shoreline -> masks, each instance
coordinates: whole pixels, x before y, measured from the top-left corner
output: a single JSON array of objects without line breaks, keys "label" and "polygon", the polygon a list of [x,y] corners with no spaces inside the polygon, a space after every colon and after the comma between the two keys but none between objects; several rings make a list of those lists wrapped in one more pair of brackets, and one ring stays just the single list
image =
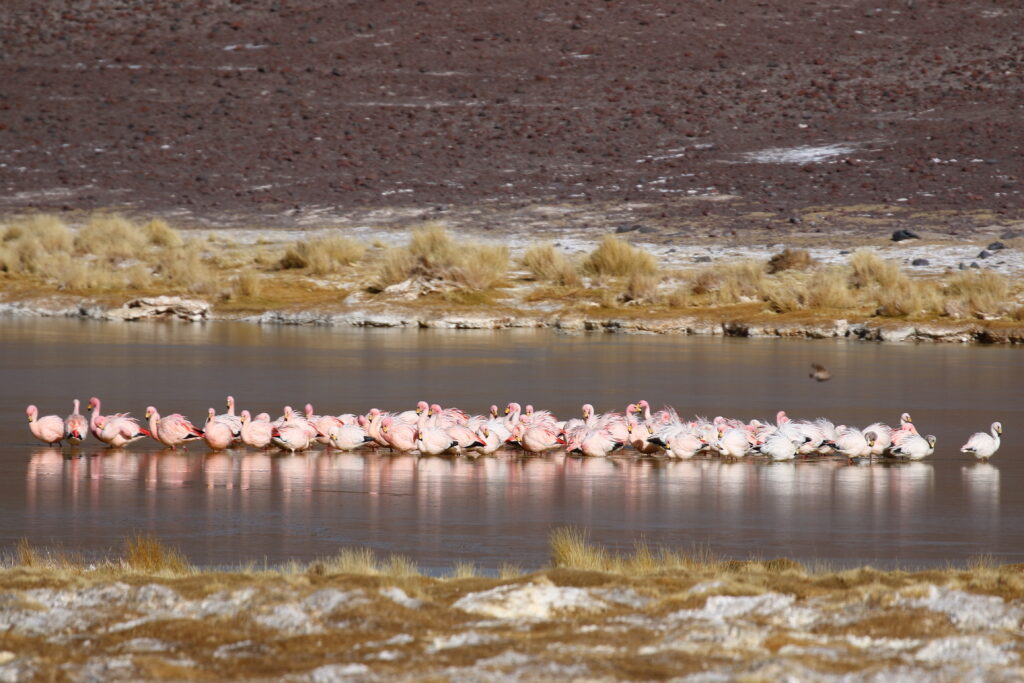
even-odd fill
[{"label": "shoreline", "polygon": [[1019,676],[1024,589],[1019,565],[997,565],[982,557],[964,566],[917,571],[811,567],[786,559],[728,561],[697,548],[686,554],[638,543],[632,554],[618,555],[591,543],[585,532],[565,527],[550,532],[551,564],[532,572],[507,564],[494,576],[481,576],[472,564],[455,564],[449,576],[430,578],[402,556],[379,557],[364,549],[342,549],[337,555],[269,570],[251,566],[224,571],[195,569],[176,551],[150,536],[128,539],[123,556],[87,566],[63,555],[41,554],[24,541],[0,570],[0,674],[3,680],[70,677],[74,680],[281,680],[319,682],[353,680],[648,680],[669,678],[839,681],[860,678],[1012,680]]},{"label": "shoreline", "polygon": [[[371,328],[496,330],[513,329],[545,329],[568,334],[595,332],[618,334],[658,334],[663,335],[811,339],[843,339],[880,342],[919,342],[977,344],[1024,344],[1024,324],[990,321],[959,321],[954,323],[887,320],[880,322],[819,317],[810,321],[765,320],[763,315],[744,319],[734,318],[713,309],[706,315],[686,315],[658,317],[559,315],[540,316],[518,311],[497,315],[475,310],[460,312],[434,310],[385,312],[357,309],[342,311],[288,310],[269,310],[256,314],[218,313],[205,301],[180,297],[163,297],[150,313],[144,306],[133,310],[130,302],[120,307],[107,307],[93,300],[82,300],[55,307],[42,306],[30,301],[0,302],[0,318],[38,317],[71,318],[109,322],[130,322],[170,320],[186,322],[238,322],[273,325]],[[162,298],[144,297],[135,301],[153,301]]]}]

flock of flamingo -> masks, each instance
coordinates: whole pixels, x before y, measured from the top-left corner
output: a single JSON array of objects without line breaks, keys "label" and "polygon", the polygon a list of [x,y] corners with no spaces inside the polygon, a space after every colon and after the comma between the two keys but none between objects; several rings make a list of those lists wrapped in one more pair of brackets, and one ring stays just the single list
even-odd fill
[{"label": "flock of flamingo", "polygon": [[[146,409],[147,428],[127,413],[102,414],[100,400],[94,396],[88,403],[89,419],[79,413],[80,400],[73,400],[73,412],[64,419],[57,415],[39,416],[35,405],[28,406],[26,412],[33,436],[50,445],[79,444],[90,434],[111,448],[121,448],[147,436],[172,449],[194,440],[204,440],[212,450],[224,450],[239,444],[258,449],[274,447],[294,453],[320,445],[347,451],[364,446],[425,455],[462,454],[474,457],[511,445],[534,455],[561,448],[570,453],[601,458],[628,446],[640,453],[687,459],[703,452],[734,459],[758,453],[772,460],[791,460],[798,457],[841,455],[852,461],[882,457],[918,460],[933,454],[937,438],[932,435],[921,436],[908,413],[901,415],[899,428],[876,422],[863,429],[834,424],[826,419],[792,420],[781,410],[774,422],[723,418],[684,420],[670,407],[653,413],[647,400],[628,405],[625,412],[596,413],[590,404],[582,406],[582,416],[560,421],[550,412],[510,402],[501,416],[493,404],[488,415],[471,416],[459,409],[420,402],[414,410],[392,413],[371,409],[367,414],[317,415],[309,403],[301,415],[286,405],[282,416],[273,421],[266,412],[253,417],[247,409],[236,414],[233,396],[228,396],[226,413],[218,414],[210,407],[203,430],[178,413],[162,417],[152,405]],[[999,448],[1002,425],[994,421],[990,431],[973,434],[960,450],[986,462]]]}]

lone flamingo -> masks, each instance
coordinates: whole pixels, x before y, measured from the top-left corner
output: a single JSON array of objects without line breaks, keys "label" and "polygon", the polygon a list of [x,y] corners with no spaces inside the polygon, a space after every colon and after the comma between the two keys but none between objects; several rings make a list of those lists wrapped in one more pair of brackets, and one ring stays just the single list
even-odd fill
[{"label": "lone flamingo", "polygon": [[960,450],[965,453],[971,453],[979,460],[986,461],[1000,448],[1000,436],[1003,430],[1000,422],[993,422],[991,426],[991,433],[977,432],[972,435]]}]

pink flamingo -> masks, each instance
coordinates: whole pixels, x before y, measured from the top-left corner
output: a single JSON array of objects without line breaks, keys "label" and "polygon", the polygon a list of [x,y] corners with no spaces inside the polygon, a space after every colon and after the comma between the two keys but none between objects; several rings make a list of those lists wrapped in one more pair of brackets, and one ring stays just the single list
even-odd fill
[{"label": "pink flamingo", "polygon": [[65,420],[65,439],[74,445],[80,444],[88,433],[89,429],[88,420],[79,412],[80,402],[77,398],[73,400],[73,411]]},{"label": "pink flamingo", "polygon": [[203,437],[203,432],[196,428],[186,417],[177,413],[162,417],[154,407],[148,406],[146,412],[146,417],[149,421],[149,428],[150,434],[155,440],[175,450],[177,445]]},{"label": "pink flamingo", "polygon": [[117,415],[107,416],[95,415],[92,422],[92,430],[97,439],[113,448],[120,448],[150,435],[149,431],[140,427],[135,419],[127,416]]},{"label": "pink flamingo", "polygon": [[512,443],[517,443],[528,453],[541,453],[558,447],[560,443],[556,429],[548,424],[528,427],[524,424],[519,424],[513,429],[508,441]]},{"label": "pink flamingo", "polygon": [[26,409],[31,432],[35,438],[49,445],[59,445],[65,436],[65,423],[63,419],[56,415],[38,416],[38,408],[34,405],[29,405]]},{"label": "pink flamingo", "polygon": [[240,433],[243,443],[251,447],[260,449],[265,448],[271,443],[273,427],[268,420],[253,420],[248,410],[243,410],[241,413],[242,428]]},{"label": "pink flamingo", "polygon": [[478,449],[480,453],[487,455],[495,452],[502,447],[503,442],[502,435],[487,425],[480,427],[478,433],[484,445]]},{"label": "pink flamingo", "polygon": [[[407,423],[396,419],[392,416],[388,416],[383,418],[381,426],[381,432],[382,436],[387,442],[388,446],[399,452],[407,452],[416,449],[417,430],[416,426]],[[421,419],[425,418],[427,414],[422,414]]]},{"label": "pink flamingo", "polygon": [[203,437],[212,450],[225,450],[232,444],[235,439],[235,434],[229,425],[218,418],[213,407],[208,408],[208,415],[203,432]]}]

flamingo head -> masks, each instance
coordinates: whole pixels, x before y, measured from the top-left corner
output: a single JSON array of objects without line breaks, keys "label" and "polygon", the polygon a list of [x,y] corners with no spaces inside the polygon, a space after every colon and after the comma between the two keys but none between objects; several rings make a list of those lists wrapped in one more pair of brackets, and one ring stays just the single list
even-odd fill
[{"label": "flamingo head", "polygon": [[626,413],[627,417],[631,416],[635,413],[639,414],[639,410],[637,404],[631,402],[626,409]]},{"label": "flamingo head", "polygon": [[33,422],[36,418],[38,411],[37,407],[34,405],[29,405],[26,409],[26,414],[28,418],[28,422]]},{"label": "flamingo head", "polygon": [[158,414],[154,406],[148,406],[145,413],[145,419],[149,419]]},{"label": "flamingo head", "polygon": [[430,406],[430,415],[440,415],[443,411],[440,405],[435,403]]},{"label": "flamingo head", "polygon": [[641,412],[650,408],[649,402],[644,399],[637,402],[637,412]]},{"label": "flamingo head", "polygon": [[307,418],[311,418],[314,413],[313,407],[311,403],[307,403],[304,407],[304,411]]},{"label": "flamingo head", "polygon": [[505,415],[515,412],[517,413],[521,411],[521,405],[515,402],[510,402],[507,406],[505,410]]},{"label": "flamingo head", "polygon": [[380,410],[376,408],[372,408],[366,415],[366,419],[371,421],[381,414]]},{"label": "flamingo head", "polygon": [[593,413],[594,410],[592,404],[584,404],[582,407],[583,415],[584,419],[589,419]]},{"label": "flamingo head", "polygon": [[234,400],[233,396],[228,395],[226,399],[226,407],[229,411],[233,408],[234,404]]},{"label": "flamingo head", "polygon": [[872,431],[865,433],[864,437],[866,442],[867,442],[868,446],[873,446],[877,438],[877,434]]},{"label": "flamingo head", "polygon": [[937,440],[936,436],[930,434],[925,437],[925,438],[931,448],[934,448],[936,444]]},{"label": "flamingo head", "polygon": [[906,413],[902,413],[900,418],[901,422],[907,423],[911,423],[913,422],[910,414],[905,412]]},{"label": "flamingo head", "polygon": [[247,410],[243,410],[240,415],[240,419],[243,424],[248,423],[251,419],[251,413]]},{"label": "flamingo head", "polygon": [[382,422],[381,431],[384,433],[388,433],[393,423],[393,419],[389,416],[384,418]]},{"label": "flamingo head", "polygon": [[417,415],[421,414],[425,412],[428,412],[430,407],[427,402],[421,400],[417,404],[416,411],[415,411]]},{"label": "flamingo head", "polygon": [[498,409],[496,405],[492,404],[490,407],[490,416],[495,419],[498,415]]},{"label": "flamingo head", "polygon": [[992,430],[1001,435],[1003,431],[1003,428],[1000,422],[994,422],[992,425]]},{"label": "flamingo head", "polygon": [[528,416],[532,416],[534,412],[534,408],[532,404],[528,404],[525,408],[524,410],[524,414]]},{"label": "flamingo head", "polygon": [[209,407],[206,422],[208,424],[213,421],[213,420],[215,416],[215,410],[213,407]]},{"label": "flamingo head", "polygon": [[96,397],[91,397],[88,404],[88,410],[91,411],[97,408],[100,402],[100,400]]}]

